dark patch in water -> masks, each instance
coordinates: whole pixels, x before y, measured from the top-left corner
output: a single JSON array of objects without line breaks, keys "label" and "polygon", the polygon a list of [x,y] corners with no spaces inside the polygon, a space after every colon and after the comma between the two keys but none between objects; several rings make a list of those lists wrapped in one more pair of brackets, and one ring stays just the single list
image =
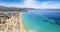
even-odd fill
[{"label": "dark patch in water", "polygon": [[60,20],[56,20],[56,24],[60,25]]},{"label": "dark patch in water", "polygon": [[44,22],[48,22],[48,20],[43,20]]},{"label": "dark patch in water", "polygon": [[50,22],[50,24],[53,24],[60,25],[60,20],[55,20],[55,22]]}]

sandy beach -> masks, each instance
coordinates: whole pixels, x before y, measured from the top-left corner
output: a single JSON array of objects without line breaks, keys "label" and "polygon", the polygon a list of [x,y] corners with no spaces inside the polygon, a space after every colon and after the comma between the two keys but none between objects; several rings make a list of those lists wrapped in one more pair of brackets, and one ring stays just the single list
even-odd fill
[{"label": "sandy beach", "polygon": [[23,22],[21,18],[21,13],[20,15],[20,32],[26,32],[26,30],[24,26]]}]

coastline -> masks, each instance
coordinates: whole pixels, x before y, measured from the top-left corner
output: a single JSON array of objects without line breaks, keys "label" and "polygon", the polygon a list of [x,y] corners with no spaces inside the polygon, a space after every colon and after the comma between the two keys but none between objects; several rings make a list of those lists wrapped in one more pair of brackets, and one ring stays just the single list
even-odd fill
[{"label": "coastline", "polygon": [[20,32],[26,32],[26,30],[22,21],[21,14],[21,12],[19,18],[20,16]]}]

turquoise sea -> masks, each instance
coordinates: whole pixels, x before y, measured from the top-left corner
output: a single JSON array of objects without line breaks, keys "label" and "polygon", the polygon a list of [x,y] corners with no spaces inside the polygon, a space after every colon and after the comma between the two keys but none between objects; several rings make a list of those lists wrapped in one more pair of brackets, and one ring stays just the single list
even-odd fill
[{"label": "turquoise sea", "polygon": [[48,9],[44,10],[30,10],[27,12],[22,12],[21,14],[24,25],[27,31],[28,32],[60,32],[60,10],[56,9],[58,10],[50,9],[52,10],[46,10]]}]

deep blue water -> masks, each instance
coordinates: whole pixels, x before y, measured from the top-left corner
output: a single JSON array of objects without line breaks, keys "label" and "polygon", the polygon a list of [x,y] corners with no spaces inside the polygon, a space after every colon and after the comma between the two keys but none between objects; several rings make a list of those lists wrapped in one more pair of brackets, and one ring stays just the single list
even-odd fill
[{"label": "deep blue water", "polygon": [[31,10],[27,12],[23,12],[21,13],[23,22],[27,31],[28,32],[60,32],[60,9],[59,11],[57,10]]}]

